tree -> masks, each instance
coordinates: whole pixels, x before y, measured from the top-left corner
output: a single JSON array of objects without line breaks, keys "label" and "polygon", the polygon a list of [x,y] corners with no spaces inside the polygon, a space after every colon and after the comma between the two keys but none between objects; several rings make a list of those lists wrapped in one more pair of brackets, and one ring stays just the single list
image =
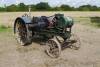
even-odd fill
[{"label": "tree", "polygon": [[61,5],[60,8],[62,11],[71,11],[72,9],[73,8],[68,5]]},{"label": "tree", "polygon": [[90,11],[91,9],[91,5],[84,5],[82,6],[81,6],[77,9],[80,11]]},{"label": "tree", "polygon": [[91,11],[99,11],[99,7],[95,6],[92,6],[91,9]]},{"label": "tree", "polygon": [[17,11],[17,6],[13,4],[9,6],[8,6],[4,9],[7,9],[5,10],[9,12],[16,11]]},{"label": "tree", "polygon": [[31,6],[31,10],[34,11],[36,11],[36,9],[35,5],[29,5]]},{"label": "tree", "polygon": [[28,8],[24,3],[20,3],[19,5],[18,3],[17,9],[18,7],[18,11],[27,11],[28,9]]},{"label": "tree", "polygon": [[69,6],[69,5],[64,4],[59,7],[58,6],[54,7],[52,7],[47,3],[45,2],[41,2],[35,5],[34,4],[30,5],[26,5],[23,3],[21,3],[17,5],[13,4],[9,6],[4,5],[6,6],[4,7],[0,7],[0,12],[9,11],[9,12],[16,11],[28,11],[28,7],[31,6],[31,10],[34,11],[100,11],[100,7],[88,5],[83,5],[77,8]]},{"label": "tree", "polygon": [[47,4],[49,3],[39,2],[41,3],[36,4],[35,8],[36,6],[36,10],[40,10],[45,11],[46,10],[50,10],[51,7]]},{"label": "tree", "polygon": [[5,8],[1,7],[0,8],[0,12],[6,11],[5,10]]}]

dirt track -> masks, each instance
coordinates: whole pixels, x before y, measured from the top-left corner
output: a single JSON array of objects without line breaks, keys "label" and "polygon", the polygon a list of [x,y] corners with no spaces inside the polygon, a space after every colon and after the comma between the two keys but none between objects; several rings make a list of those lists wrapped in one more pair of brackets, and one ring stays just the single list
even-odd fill
[{"label": "dirt track", "polygon": [[73,26],[73,31],[80,37],[81,43],[81,48],[79,50],[75,50],[68,48],[64,49],[62,52],[60,57],[56,59],[53,59],[46,55],[44,51],[44,46],[34,42],[30,45],[24,47],[19,45],[14,38],[13,33],[11,32],[4,33],[0,33],[0,67],[100,67],[100,29],[98,29],[91,27],[86,26],[79,24],[75,24],[74,28]]}]

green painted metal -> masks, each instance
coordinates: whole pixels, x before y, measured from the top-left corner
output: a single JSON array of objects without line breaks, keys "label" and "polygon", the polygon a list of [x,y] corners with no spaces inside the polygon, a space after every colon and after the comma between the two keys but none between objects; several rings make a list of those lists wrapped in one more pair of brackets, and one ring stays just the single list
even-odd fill
[{"label": "green painted metal", "polygon": [[[59,18],[58,18],[54,28],[46,29],[39,31],[39,33],[37,34],[44,36],[46,37],[44,38],[49,38],[56,35],[56,36],[60,36],[64,39],[70,38],[71,34],[71,28],[72,27],[74,23],[72,18],[68,17],[66,17],[62,14],[56,14],[59,15]],[[63,30],[67,28],[69,28],[70,30],[70,31],[65,31]]]},{"label": "green painted metal", "polygon": [[56,27],[61,28],[72,26],[74,23],[73,24],[73,19],[69,17],[65,17],[62,13],[62,15],[60,15],[56,25]]}]

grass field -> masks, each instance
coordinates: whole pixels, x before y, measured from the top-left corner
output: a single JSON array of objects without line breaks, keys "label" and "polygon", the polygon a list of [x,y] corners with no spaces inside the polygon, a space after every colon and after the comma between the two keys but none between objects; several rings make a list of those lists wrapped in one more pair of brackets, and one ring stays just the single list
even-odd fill
[{"label": "grass field", "polygon": [[[25,46],[20,46],[20,45],[15,39],[15,37],[12,30],[14,29],[9,27],[13,27],[13,25],[15,18],[24,14],[26,12],[10,12],[8,13],[0,13],[0,67],[100,67],[100,28],[96,28],[90,25],[91,22],[89,18],[90,17],[100,16],[100,12],[57,12],[58,13],[63,13],[67,16],[70,16],[74,18],[75,24],[72,29],[72,33],[73,32],[78,35],[79,39],[80,37],[81,44],[81,48],[78,50],[74,50],[69,48],[65,48],[62,52],[59,58],[55,59],[51,58],[47,55],[45,54],[44,49],[45,51],[45,46],[43,45],[39,45],[41,44],[37,42],[33,42],[31,45]],[[56,12],[32,12],[32,16],[39,16],[44,15],[49,16],[55,14]]]},{"label": "grass field", "polygon": [[[76,11],[76,12],[75,11],[70,11],[70,12],[59,12],[59,11],[58,12],[47,12],[45,11],[45,12],[33,12],[31,13],[31,16],[42,16],[43,14],[44,16],[50,16],[56,14],[56,13],[61,13],[64,14],[65,16],[69,16],[74,18],[76,18],[74,19],[76,22],[79,21],[80,22],[80,21],[83,22],[86,21],[86,22],[89,22],[89,18],[88,17],[100,17],[100,12],[79,12],[79,11]],[[16,19],[16,17],[19,17],[22,16],[24,14],[29,12],[2,12],[0,13],[0,23],[2,25],[10,26],[13,27],[14,20]],[[83,17],[85,17],[85,19]],[[80,20],[81,17],[81,20]],[[82,19],[83,18],[83,19]]]}]

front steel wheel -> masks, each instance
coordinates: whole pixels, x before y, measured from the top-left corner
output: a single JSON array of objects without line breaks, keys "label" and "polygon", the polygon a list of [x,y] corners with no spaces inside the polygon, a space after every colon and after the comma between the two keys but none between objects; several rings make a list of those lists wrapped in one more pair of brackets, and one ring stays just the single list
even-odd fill
[{"label": "front steel wheel", "polygon": [[47,45],[46,52],[50,57],[54,58],[58,58],[61,52],[61,46],[59,42],[58,42],[56,38],[55,39],[51,39],[46,42],[46,47]]}]

